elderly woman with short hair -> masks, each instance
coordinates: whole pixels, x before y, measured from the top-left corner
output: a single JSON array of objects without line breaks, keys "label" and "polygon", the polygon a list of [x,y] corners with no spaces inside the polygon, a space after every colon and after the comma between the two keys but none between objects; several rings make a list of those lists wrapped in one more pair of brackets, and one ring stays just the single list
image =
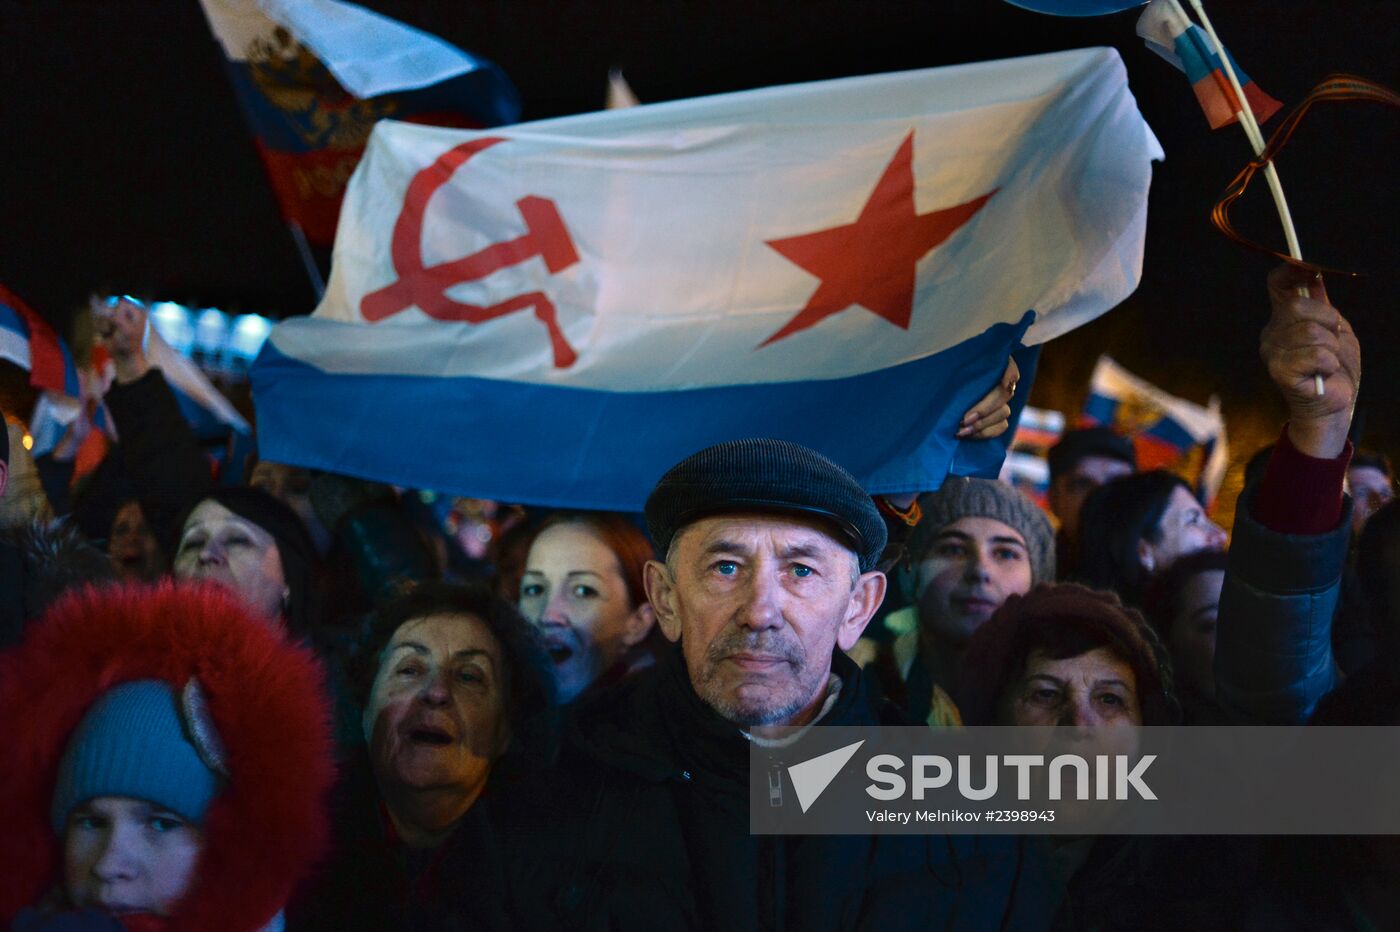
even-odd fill
[{"label": "elderly woman with short hair", "polygon": [[[1039,586],[1023,596],[1012,596],[973,637],[965,659],[957,701],[970,725],[1070,726],[1076,739],[1117,747],[1135,743],[1136,735],[1124,729],[1179,724],[1181,717],[1168,650],[1137,610],[1123,605],[1117,595],[1070,584]],[[1081,834],[1050,838],[1051,856],[1065,887],[1053,928],[1140,928],[1148,916],[1152,928],[1240,928],[1256,902],[1264,881],[1254,840],[1229,837],[1091,835]]]},{"label": "elderly woman with short hair", "polygon": [[547,660],[530,627],[511,605],[482,588],[429,582],[383,607],[375,616],[353,664],[351,678],[362,712],[363,744],[338,793],[334,854],[289,911],[290,928],[371,928],[385,930],[414,926],[426,917],[469,909],[473,928],[509,928],[501,897],[504,887],[489,810],[491,787],[511,770],[547,760],[552,732],[553,687]]}]

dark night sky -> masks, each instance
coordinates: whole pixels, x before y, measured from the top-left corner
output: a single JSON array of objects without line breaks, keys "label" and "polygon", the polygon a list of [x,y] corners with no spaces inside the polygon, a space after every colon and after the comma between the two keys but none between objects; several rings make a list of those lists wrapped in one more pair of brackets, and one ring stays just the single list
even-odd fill
[{"label": "dark night sky", "polygon": [[[1267,314],[1262,280],[1272,260],[1237,250],[1208,225],[1209,206],[1250,154],[1239,130],[1209,131],[1182,76],[1147,51],[1134,34],[1135,13],[1083,20],[1048,18],[989,0],[801,0],[569,3],[562,0],[376,0],[366,4],[497,61],[518,84],[528,120],[600,107],[608,67],[619,64],[643,101],[656,101],[791,82],[1014,56],[1087,45],[1114,45],[1123,55],[1139,105],[1168,152],[1153,181],[1144,282],[1123,307],[1047,348],[1034,402],[1073,408],[1098,351],[1108,351],[1141,375],[1198,402],[1215,390],[1225,397],[1232,428],[1246,444],[1277,430],[1281,416],[1257,356],[1257,333]],[[277,212],[196,0],[46,0],[38,5],[0,0],[0,165],[0,280],[59,322],[95,287],[278,316],[311,310],[313,296]],[[1329,281],[1332,297],[1357,326],[1364,348],[1366,440],[1400,452],[1400,370],[1389,362],[1400,341],[1400,271],[1395,260],[1400,204],[1393,168],[1400,156],[1400,114],[1367,104],[1316,111],[1278,164],[1306,257],[1366,273],[1359,282]],[[1331,71],[1350,71],[1392,86],[1400,85],[1400,11],[1391,0],[1213,0],[1207,5],[1226,44],[1259,84],[1289,106]],[[1247,233],[1282,244],[1262,180],[1236,215]]]}]

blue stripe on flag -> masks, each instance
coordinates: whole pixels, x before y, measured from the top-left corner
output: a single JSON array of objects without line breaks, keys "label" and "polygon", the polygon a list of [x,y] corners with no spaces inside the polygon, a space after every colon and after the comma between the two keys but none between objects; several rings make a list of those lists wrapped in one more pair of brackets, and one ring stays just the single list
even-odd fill
[{"label": "blue stripe on flag", "polygon": [[333,374],[284,355],[269,340],[251,371],[263,458],[441,492],[545,506],[637,511],[660,474],[685,456],[712,443],[740,437],[771,436],[814,447],[848,468],[871,493],[937,489],[953,465],[963,474],[996,476],[1012,432],[962,448],[954,436],[961,416],[995,384],[1034,316],[1029,311],[1018,325],[998,324],[971,340],[924,359],[850,378],[674,391],[624,393],[464,377]]},{"label": "blue stripe on flag", "polygon": [[15,310],[0,300],[0,331],[4,331],[11,336],[0,341],[0,358],[6,359],[20,365],[20,349],[27,351],[29,340],[27,325]]},{"label": "blue stripe on flag", "polygon": [[0,327],[23,334],[27,337],[28,327],[18,313],[6,302],[0,300]]},{"label": "blue stripe on flag", "polygon": [[248,121],[263,144],[276,151],[298,153],[315,151],[325,147],[306,137],[311,129],[298,130],[297,119],[301,117],[308,120],[314,109],[308,108],[305,114],[291,114],[280,109],[264,95],[253,79],[250,68],[246,63],[226,60],[225,67],[235,90],[236,98]]},{"label": "blue stripe on flag", "polygon": [[399,104],[393,119],[416,119],[418,115],[445,115],[465,116],[485,127],[513,124],[519,120],[522,106],[518,92],[508,76],[494,63],[482,61],[481,67],[434,85],[409,91],[400,91],[392,95]]},{"label": "blue stripe on flag", "polygon": [[183,391],[172,380],[166,379],[171,391],[184,418],[201,440],[223,439],[236,430],[233,426],[221,420],[216,413],[205,407]]},{"label": "blue stripe on flag", "polygon": [[[4,330],[16,335],[27,345],[32,341],[28,324],[20,314],[6,302],[0,300],[0,330]],[[59,337],[58,345],[62,356],[64,371],[64,392],[71,397],[78,397],[81,391],[76,364],[66,343]],[[7,359],[19,365],[19,359],[8,352],[0,351],[0,358]],[[29,365],[32,369],[33,362],[31,349],[31,357]]]},{"label": "blue stripe on flag", "polygon": [[[1208,37],[1201,28],[1193,24],[1175,40],[1175,45],[1177,54],[1189,81],[1194,84],[1207,77],[1216,71],[1224,72],[1219,58],[1214,52]],[[1241,87],[1249,83],[1250,79],[1231,56],[1230,61]]]},{"label": "blue stripe on flag", "polygon": [[1183,426],[1169,416],[1165,416],[1143,433],[1147,435],[1168,443],[1184,452],[1196,445],[1196,439]]},{"label": "blue stripe on flag", "polygon": [[1117,409],[1120,403],[1118,399],[1092,392],[1087,399],[1083,411],[1083,416],[1098,425],[1112,426],[1115,421]]}]

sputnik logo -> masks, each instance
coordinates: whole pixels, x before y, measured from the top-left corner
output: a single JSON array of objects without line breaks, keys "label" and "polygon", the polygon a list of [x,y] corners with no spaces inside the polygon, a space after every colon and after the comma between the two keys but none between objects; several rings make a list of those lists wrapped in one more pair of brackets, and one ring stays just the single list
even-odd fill
[{"label": "sputnik logo", "polygon": [[860,748],[864,744],[862,740],[789,767],[788,771],[802,811],[805,814]]},{"label": "sputnik logo", "polygon": [[433,319],[480,324],[529,307],[546,327],[552,344],[554,367],[567,368],[577,360],[577,354],[567,341],[559,325],[555,305],[542,290],[527,292],[489,306],[474,305],[448,298],[446,291],[456,284],[484,279],[496,271],[540,257],[550,274],[558,274],[580,261],[569,233],[552,199],[530,195],[515,202],[526,227],[526,233],[512,240],[495,243],[460,259],[426,267],[422,253],[423,222],[431,196],[451,179],[455,171],[480,152],[506,140],[502,137],[485,137],[453,147],[416,175],[409,184],[391,239],[391,262],[399,277],[394,283],[364,296],[359,309],[366,320],[375,323],[415,305]]}]

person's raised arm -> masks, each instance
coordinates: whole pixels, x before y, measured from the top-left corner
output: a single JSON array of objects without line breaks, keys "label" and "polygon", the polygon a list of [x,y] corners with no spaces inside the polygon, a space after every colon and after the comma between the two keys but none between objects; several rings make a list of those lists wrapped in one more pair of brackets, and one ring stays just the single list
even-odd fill
[{"label": "person's raised arm", "polygon": [[[174,394],[160,370],[150,366],[143,345],[147,323],[147,310],[130,300],[120,298],[113,307],[96,297],[91,303],[97,339],[113,359],[116,378],[106,395],[106,402],[117,429],[123,467],[139,494],[159,502],[170,518],[199,499],[211,485],[210,470],[193,430],[182,414]],[[157,529],[164,546],[170,546],[173,528],[164,526]],[[163,517],[155,521],[163,526],[168,523]]]},{"label": "person's raised arm", "polygon": [[[1261,336],[1261,355],[1289,410],[1288,422],[1251,503],[1251,516],[1268,529],[1282,533],[1321,534],[1336,528],[1342,513],[1342,488],[1350,453],[1347,438],[1360,379],[1360,351],[1355,332],[1328,300],[1322,280],[1288,265],[1273,271],[1268,285],[1273,312]],[[1325,390],[1320,396],[1315,387],[1320,376]]]},{"label": "person's raised arm", "polygon": [[1272,314],[1260,337],[1260,355],[1289,412],[1289,420],[1258,487],[1247,489],[1239,502],[1219,615],[1215,662],[1217,696],[1233,717],[1244,721],[1289,724],[1301,723],[1336,682],[1331,646],[1331,621],[1336,608],[1348,542],[1349,506],[1341,491],[1350,449],[1348,435],[1361,372],[1359,342],[1350,324],[1329,302],[1321,278],[1286,265],[1268,277]]}]

